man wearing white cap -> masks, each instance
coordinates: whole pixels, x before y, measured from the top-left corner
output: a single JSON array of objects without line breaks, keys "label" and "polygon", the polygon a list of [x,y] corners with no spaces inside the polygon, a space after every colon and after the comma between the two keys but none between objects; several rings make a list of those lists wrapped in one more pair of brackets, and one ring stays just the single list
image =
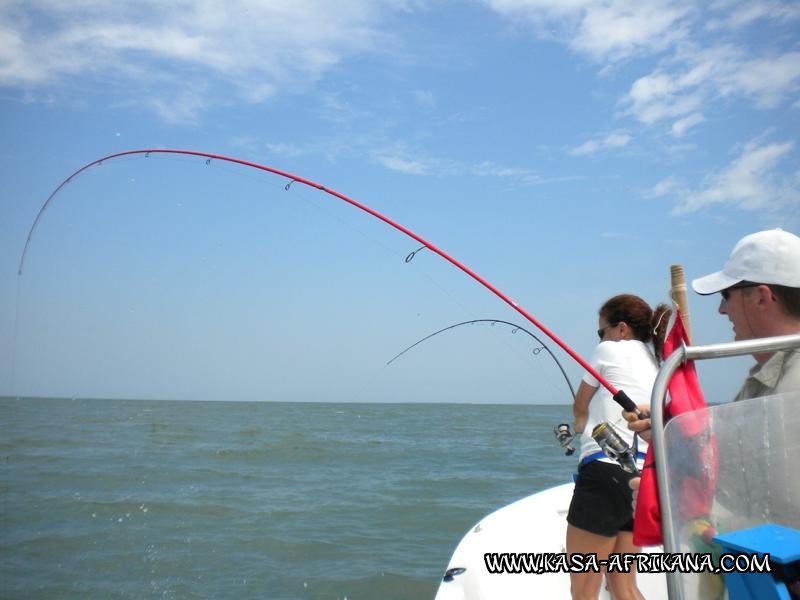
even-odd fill
[{"label": "man wearing white cap", "polygon": [[[720,314],[727,315],[733,326],[735,340],[742,340],[800,333],[800,238],[779,228],[748,235],[737,243],[722,270],[694,280],[691,285],[696,292],[705,295],[719,292],[722,297],[719,307]],[[770,473],[782,483],[770,487],[768,510],[770,521],[796,528],[800,497],[800,483],[791,473],[796,471],[797,452],[791,449],[796,443],[796,431],[778,427],[771,434],[771,444],[784,449],[785,454],[773,456]],[[734,401],[782,393],[800,391],[800,348],[767,354],[754,354],[756,361]],[[800,595],[800,578],[786,571],[783,579],[793,599]],[[725,465],[720,463],[720,478],[731,481],[738,477],[748,481],[751,477],[748,471],[740,468],[723,476]],[[716,493],[715,501],[722,506],[738,506],[736,499],[727,497],[725,486]],[[763,483],[763,473],[757,476],[758,484],[751,480],[752,490]]]},{"label": "man wearing white cap", "polygon": [[[704,295],[720,293],[722,297],[719,308],[721,314],[727,315],[733,326],[735,340],[742,340],[800,333],[800,237],[779,228],[747,235],[737,243],[722,270],[694,280],[691,287],[698,293]],[[751,370],[735,400],[750,398],[800,389],[800,348],[768,354],[753,355],[757,363]]]},{"label": "man wearing white cap", "polygon": [[[722,270],[694,280],[691,287],[700,295],[721,294],[719,313],[727,315],[733,326],[735,341],[800,333],[800,237],[779,228],[746,235],[735,246]],[[741,389],[733,400],[742,400],[786,392],[800,391],[800,349],[778,351],[771,354],[755,354],[756,365],[752,367]],[[641,434],[645,439],[650,440],[650,419],[640,419],[636,414],[625,412],[628,428]],[[794,495],[787,506],[774,505],[777,514],[797,514],[798,499]],[[637,477],[630,482],[635,497],[640,481]],[[800,590],[800,582],[791,582],[792,588]]]},{"label": "man wearing white cap", "polygon": [[[707,295],[719,292],[722,296],[718,311],[728,317],[733,326],[735,340],[742,340],[800,333],[800,237],[778,228],[759,232],[746,236],[737,243],[722,270],[694,280],[691,285],[698,294]],[[753,355],[757,363],[750,371],[741,389],[733,400],[740,400],[790,391],[800,391],[800,348],[768,354]],[[644,439],[650,440],[650,419],[641,419],[634,413],[624,412],[624,417],[629,421],[628,428],[641,434]],[[650,407],[642,406],[643,410],[648,411]]]}]

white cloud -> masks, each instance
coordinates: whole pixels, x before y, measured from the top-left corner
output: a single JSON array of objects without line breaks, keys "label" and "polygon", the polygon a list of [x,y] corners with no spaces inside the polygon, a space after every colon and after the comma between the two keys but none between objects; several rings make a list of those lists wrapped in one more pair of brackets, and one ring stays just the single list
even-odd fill
[{"label": "white cloud", "polygon": [[20,33],[6,26],[0,29],[0,82],[15,84],[27,84],[40,82],[46,78],[46,69],[42,69],[41,65],[37,65],[35,60],[25,52],[25,41]]},{"label": "white cloud", "polygon": [[666,196],[678,189],[679,185],[676,179],[672,177],[667,177],[656,184],[653,188],[644,191],[643,196],[646,198],[658,198]]},{"label": "white cloud", "polygon": [[538,25],[560,20],[565,24],[577,25],[584,10],[591,3],[587,0],[485,0],[487,5],[493,10],[508,17],[522,17],[534,24]]},{"label": "white cloud", "polygon": [[388,169],[411,175],[427,175],[432,171],[429,165],[419,160],[414,160],[395,155],[387,154],[377,154],[373,157],[376,161]]},{"label": "white cloud", "polygon": [[713,31],[724,29],[740,29],[762,19],[766,19],[787,22],[795,21],[800,19],[800,5],[771,0],[767,1],[761,1],[741,2],[737,0],[725,0],[713,3],[712,8],[718,13],[713,18],[709,19],[705,26],[708,30]]},{"label": "white cloud", "polygon": [[684,38],[687,31],[682,21],[691,13],[691,3],[680,0],[650,0],[646,2],[635,0],[605,0],[601,1],[583,0],[486,0],[487,4],[495,11],[511,19],[524,19],[534,27],[540,37],[557,39],[577,52],[588,56],[597,61],[615,61],[646,53],[662,50]]},{"label": "white cloud", "polygon": [[755,210],[776,211],[782,207],[800,204],[800,195],[794,182],[784,175],[779,174],[777,167],[781,160],[787,158],[794,148],[793,142],[763,144],[757,140],[748,144],[737,158],[728,167],[707,176],[698,190],[685,193],[673,212],[677,214],[694,212],[709,205],[720,204],[730,205],[745,210]]},{"label": "white cloud", "polygon": [[677,120],[672,127],[672,135],[676,137],[683,137],[689,129],[705,121],[705,117],[700,113],[693,113],[687,117]]},{"label": "white cloud", "polygon": [[582,179],[584,177],[577,175],[547,176],[543,176],[533,170],[517,167],[509,167],[495,164],[489,161],[485,161],[481,163],[472,165],[467,168],[467,173],[480,177],[492,177],[500,179],[515,185],[522,185],[527,186],[569,182]]},{"label": "white cloud", "polygon": [[[783,35],[789,42],[793,39],[791,29],[800,18],[800,3],[783,0],[719,0],[710,4],[697,0],[484,0],[494,11],[517,23],[529,24],[539,38],[560,42],[575,52],[603,64],[600,73],[605,74],[618,62],[656,54],[661,56],[656,68],[636,79],[621,102],[627,114],[647,125],[654,125],[664,120],[673,120],[672,132],[677,138],[702,122],[697,115],[710,104],[725,98],[744,98],[759,108],[773,108],[788,100],[794,102],[800,87],[800,52],[775,50],[776,45],[761,44],[761,50],[746,46],[754,37],[741,35],[743,28],[760,26],[762,30],[755,35],[764,37],[767,25],[776,27],[776,35]],[[587,146],[575,150],[589,153],[597,150],[595,142],[587,142]]]},{"label": "white cloud", "polygon": [[[505,180],[516,182],[527,185],[538,184],[555,181],[555,179],[545,179],[536,173],[528,169],[516,167],[510,167],[498,165],[490,161],[485,161],[480,163],[472,165],[467,169],[470,174],[481,177],[493,177]],[[560,181],[572,178],[561,178]]]},{"label": "white cloud", "polygon": [[403,8],[391,0],[376,3],[369,0],[344,0],[334,3],[323,0],[301,0],[265,2],[237,0],[221,3],[214,0],[178,0],[166,3],[156,0],[140,0],[55,2],[50,0],[29,0],[25,2],[2,2],[0,8],[0,86],[46,92],[48,86],[68,84],[73,77],[99,75],[106,85],[118,83],[133,94],[148,98],[148,104],[168,119],[189,120],[206,105],[204,99],[186,102],[181,96],[185,88],[222,87],[231,95],[248,102],[262,102],[278,90],[298,90],[310,84],[343,59],[357,53],[382,49],[391,44],[391,36],[380,31],[381,18],[387,9]]},{"label": "white cloud", "polygon": [[155,111],[163,120],[169,123],[194,123],[199,112],[207,106],[204,96],[203,89],[195,90],[190,90],[186,89],[177,93],[169,99],[165,99],[157,96],[147,97],[140,100],[141,103]]},{"label": "white cloud", "polygon": [[[665,119],[676,119],[683,121],[673,133],[680,135],[690,126],[698,124],[694,115],[700,108],[717,99],[725,97],[742,97],[751,99],[758,108],[771,108],[790,98],[800,90],[800,52],[790,52],[752,59],[748,58],[743,49],[728,45],[722,45],[703,49],[687,46],[677,53],[672,62],[635,81],[624,101],[628,112],[645,124],[651,125]],[[665,70],[671,67],[673,72]]]},{"label": "white cloud", "polygon": [[495,164],[489,161],[484,161],[484,162],[477,164],[472,167],[472,171],[475,175],[482,176],[505,177],[512,177],[527,176],[531,174],[529,171],[517,168],[503,167]]},{"label": "white cloud", "polygon": [[662,71],[656,71],[635,81],[631,87],[627,100],[629,107],[628,112],[645,124],[652,125],[664,119],[679,118],[695,112],[704,104],[707,93],[705,89],[697,86],[698,72],[702,69],[698,67],[689,71],[682,76],[674,76]]},{"label": "white cloud", "polygon": [[624,132],[614,132],[605,136],[587,141],[571,150],[570,153],[577,156],[593,154],[602,150],[625,147],[633,139],[630,135]]},{"label": "white cloud", "polygon": [[581,178],[576,176],[543,177],[530,169],[500,165],[490,161],[485,161],[473,164],[463,163],[416,154],[405,148],[399,148],[378,150],[370,152],[371,158],[388,169],[410,175],[427,176],[470,176],[495,178],[514,185],[537,185],[570,181]]},{"label": "white cloud", "polygon": [[307,151],[295,144],[275,143],[267,143],[266,148],[270,154],[283,157],[296,157],[304,155]]},{"label": "white cloud", "polygon": [[606,3],[592,3],[587,6],[576,36],[569,45],[574,49],[590,55],[597,59],[616,59],[625,58],[643,52],[660,51],[676,43],[686,36],[686,31],[681,22],[690,10],[676,2],[642,2],[638,0],[617,0]]},{"label": "white cloud", "polygon": [[429,90],[413,90],[413,96],[417,104],[427,109],[435,108],[437,104],[436,99],[433,93]]},{"label": "white cloud", "polygon": [[753,97],[759,107],[770,108],[776,106],[786,97],[797,92],[800,87],[800,52],[790,52],[779,55],[763,57],[731,65],[724,78],[719,81],[719,87],[725,94],[741,94]]}]

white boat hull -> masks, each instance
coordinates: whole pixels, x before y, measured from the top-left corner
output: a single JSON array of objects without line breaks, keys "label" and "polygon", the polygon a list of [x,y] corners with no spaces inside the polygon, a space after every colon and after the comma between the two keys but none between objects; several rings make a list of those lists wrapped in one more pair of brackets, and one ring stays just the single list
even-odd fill
[{"label": "white boat hull", "polygon": [[[542,598],[557,600],[570,598],[569,574],[564,572],[533,574],[491,574],[484,563],[484,553],[565,553],[566,517],[574,486],[570,483],[552,488],[529,496],[489,514],[467,533],[457,547],[445,571],[453,574],[440,584],[435,600],[508,600]],[[665,574],[638,573],[637,585],[648,600],[667,599]],[[611,599],[602,585],[600,599]],[[662,552],[662,547],[646,548],[644,552]]]}]

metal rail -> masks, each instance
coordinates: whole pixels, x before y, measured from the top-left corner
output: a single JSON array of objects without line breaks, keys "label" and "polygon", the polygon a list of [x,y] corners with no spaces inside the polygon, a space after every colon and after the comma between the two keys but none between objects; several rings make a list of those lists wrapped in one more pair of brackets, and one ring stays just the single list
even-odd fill
[{"label": "metal rail", "polygon": [[[663,403],[667,390],[669,381],[679,366],[688,360],[704,360],[752,354],[769,353],[784,349],[800,348],[800,334],[700,346],[683,346],[675,350],[666,359],[660,369],[655,381],[651,397],[652,443],[655,459],[662,523],[662,529],[665,553],[673,553],[678,551],[677,540],[674,539],[672,526],[673,518],[667,481],[667,463],[664,424]],[[682,596],[678,582],[678,573],[668,573],[667,578],[668,597],[672,600],[676,600]]]}]

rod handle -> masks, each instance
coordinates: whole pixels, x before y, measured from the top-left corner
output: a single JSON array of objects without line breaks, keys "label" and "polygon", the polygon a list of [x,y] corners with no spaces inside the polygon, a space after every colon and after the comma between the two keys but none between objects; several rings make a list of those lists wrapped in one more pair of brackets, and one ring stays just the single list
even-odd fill
[{"label": "rod handle", "polygon": [[635,413],[639,419],[647,418],[638,408],[636,405],[622,389],[620,389],[613,396],[613,400],[617,402],[625,411]]}]

